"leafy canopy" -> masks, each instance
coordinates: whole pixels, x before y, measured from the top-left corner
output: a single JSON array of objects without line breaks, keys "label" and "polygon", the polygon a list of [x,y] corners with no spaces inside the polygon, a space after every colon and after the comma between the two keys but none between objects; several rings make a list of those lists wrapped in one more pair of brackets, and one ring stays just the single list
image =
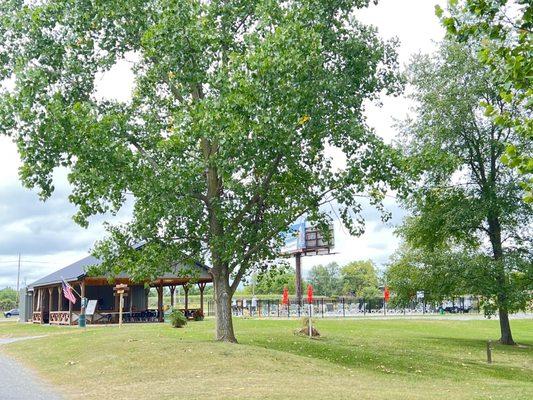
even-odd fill
[{"label": "leafy canopy", "polygon": [[248,284],[245,288],[245,293],[248,294],[252,293],[251,286],[253,284],[255,285],[254,290],[256,294],[274,294],[281,295],[286,286],[290,294],[295,294],[296,291],[295,286],[295,280],[296,278],[294,269],[286,264],[276,264],[258,273],[256,277],[251,279],[256,281]]},{"label": "leafy canopy", "polygon": [[[131,0],[125,1],[51,0],[39,2],[8,0],[0,3],[0,79],[14,83],[0,93],[0,131],[17,142],[22,160],[21,177],[27,186],[40,188],[43,199],[53,192],[52,172],[58,167],[68,167],[72,192],[69,200],[79,208],[74,220],[85,226],[90,215],[118,211],[130,197],[134,203],[132,222],[109,228],[111,238],[100,243],[94,254],[104,259],[102,269],[113,274],[127,269],[137,279],[160,274],[173,261],[208,260],[216,276],[235,276],[231,289],[235,291],[244,273],[252,266],[275,256],[280,243],[277,235],[301,214],[318,223],[326,218],[319,204],[334,198],[341,204],[343,221],[354,233],[361,221],[356,193],[368,193],[378,205],[387,186],[398,187],[396,155],[366,126],[362,115],[364,100],[376,98],[380,92],[396,93],[401,88],[393,42],[385,43],[377,37],[375,29],[358,23],[351,14],[354,8],[367,6],[369,0],[211,1],[187,0]],[[99,96],[95,79],[123,60],[131,61],[135,82],[130,100],[123,102]],[[338,147],[345,155],[345,164],[338,165],[327,150]],[[132,243],[146,241],[142,251],[131,251]]]},{"label": "leafy canopy", "polygon": [[342,284],[344,294],[350,294],[362,298],[369,298],[380,297],[382,294],[378,287],[379,282],[378,277],[374,263],[370,260],[364,261],[352,261],[341,268]]},{"label": "leafy canopy", "polygon": [[519,114],[512,114],[491,104],[481,100],[485,107],[487,116],[492,117],[495,124],[513,129],[525,139],[521,146],[510,142],[502,159],[508,165],[517,169],[524,177],[522,184],[526,191],[525,200],[533,203],[533,121],[531,114],[533,103],[533,87],[532,83],[533,69],[533,3],[529,0],[449,0],[448,13],[437,5],[436,12],[441,19],[450,37],[466,43],[477,43],[479,60],[490,68],[491,76],[497,87],[503,102],[519,105],[524,111]]},{"label": "leafy canopy", "polygon": [[501,158],[508,142],[520,147],[527,139],[512,127],[499,124],[486,113],[481,101],[510,115],[521,115],[521,105],[506,102],[501,95],[498,84],[493,81],[491,70],[476,58],[477,48],[447,41],[443,43],[438,54],[432,57],[420,56],[415,58],[409,69],[409,79],[415,90],[412,98],[416,101],[416,119],[406,121],[402,128],[404,134],[401,146],[406,156],[406,168],[411,184],[409,193],[404,197],[404,203],[412,212],[398,232],[406,240],[408,251],[398,257],[389,273],[396,276],[393,288],[400,291],[406,300],[416,290],[429,290],[437,298],[458,294],[479,294],[484,298],[488,311],[493,312],[499,308],[501,314],[523,308],[531,296],[533,247],[531,231],[533,213],[530,204],[523,200],[524,191],[518,183],[517,173],[503,164]]},{"label": "leafy canopy", "polygon": [[340,266],[335,262],[325,265],[314,265],[309,272],[308,279],[309,283],[313,286],[313,290],[316,295],[329,296],[339,295],[342,291],[342,279],[340,275]]}]

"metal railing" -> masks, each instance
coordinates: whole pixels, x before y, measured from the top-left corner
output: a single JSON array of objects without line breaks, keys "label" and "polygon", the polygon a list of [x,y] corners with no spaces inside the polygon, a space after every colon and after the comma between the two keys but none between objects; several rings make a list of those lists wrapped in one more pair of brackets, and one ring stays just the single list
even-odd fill
[{"label": "metal railing", "polygon": [[[414,301],[403,307],[394,306],[384,303],[383,299],[377,298],[370,299],[349,297],[343,297],[331,298],[324,297],[313,300],[311,310],[313,317],[350,317],[388,315],[413,315],[436,314],[444,312],[461,313],[479,313],[479,302],[473,301],[467,306],[460,302],[455,307],[443,307],[439,304],[426,303]],[[281,300],[272,300],[243,298],[233,300],[232,307],[233,316],[270,317],[297,318],[309,315],[309,306],[304,300],[301,305],[294,299],[290,299],[288,304],[282,304]],[[206,310],[206,316],[214,316],[214,300],[208,300]]]}]

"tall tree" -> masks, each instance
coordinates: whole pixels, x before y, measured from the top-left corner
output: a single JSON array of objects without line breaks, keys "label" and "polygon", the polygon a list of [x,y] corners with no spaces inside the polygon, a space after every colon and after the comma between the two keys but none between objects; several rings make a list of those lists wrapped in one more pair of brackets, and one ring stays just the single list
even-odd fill
[{"label": "tall tree", "polygon": [[407,157],[406,167],[412,178],[413,189],[405,200],[413,215],[402,229],[402,234],[411,246],[436,252],[443,249],[461,249],[461,253],[476,251],[469,259],[478,261],[472,267],[484,271],[483,285],[498,308],[502,343],[513,344],[508,314],[522,304],[514,302],[513,289],[510,281],[521,268],[531,266],[532,238],[531,231],[532,209],[523,199],[524,192],[519,185],[516,173],[502,164],[501,159],[507,143],[521,144],[524,138],[511,127],[498,125],[485,113],[480,100],[511,115],[522,112],[520,108],[506,102],[501,98],[498,85],[493,83],[489,69],[476,60],[476,48],[445,42],[435,56],[418,56],[410,66],[409,77],[414,90],[417,118],[406,122],[403,128],[404,136],[403,147]]},{"label": "tall tree", "polygon": [[[104,260],[100,271],[112,274],[127,270],[135,279],[146,279],[164,272],[172,262],[208,261],[214,279],[217,340],[236,342],[231,317],[231,297],[249,268],[275,256],[281,241],[279,234],[301,215],[325,228],[326,218],[319,205],[336,198],[342,206],[343,221],[355,233],[361,218],[356,193],[367,192],[379,203],[387,186],[397,187],[393,152],[366,126],[362,115],[364,100],[376,98],[381,91],[393,93],[401,88],[394,45],[380,41],[374,28],[364,26],[353,18],[354,8],[367,6],[370,0],[253,0],[119,0],[115,1],[51,0],[36,2],[9,0],[0,2],[0,78],[15,82],[12,90],[4,87],[0,102],[0,130],[17,141],[22,160],[21,177],[27,186],[40,188],[43,199],[53,192],[52,173],[57,166],[67,167],[73,190],[69,200],[79,207],[75,220],[84,226],[92,214],[117,211],[131,194],[135,203],[133,219],[126,225],[110,227],[110,237],[96,247],[94,254]],[[94,78],[126,58],[133,61],[135,85],[130,101],[121,102],[98,97]],[[345,154],[347,167],[337,165],[327,151],[334,146]],[[133,251],[131,245],[141,240],[147,242],[140,251]]]},{"label": "tall tree", "polygon": [[517,104],[527,112],[514,115],[483,101],[487,115],[493,117],[494,123],[503,127],[510,126],[525,139],[518,147],[516,143],[509,143],[506,152],[502,157],[504,162],[518,171],[524,177],[521,183],[525,190],[525,201],[533,203],[533,120],[531,116],[533,89],[532,79],[533,71],[533,3],[529,0],[449,0],[448,12],[437,6],[436,13],[441,19],[450,37],[465,43],[479,43],[478,59],[489,67],[494,81],[504,102]]},{"label": "tall tree", "polygon": [[312,267],[309,273],[308,280],[313,287],[314,291],[317,295],[330,296],[341,294],[342,286],[340,276],[340,266],[334,262],[326,265],[316,265]]},{"label": "tall tree", "polygon": [[255,293],[260,294],[275,294],[281,296],[284,288],[288,288],[289,293],[295,293],[295,273],[294,268],[292,268],[286,264],[280,264],[278,265],[274,265],[264,270],[257,274],[255,289]]},{"label": "tall tree", "polygon": [[380,296],[380,292],[378,288],[378,278],[374,264],[370,259],[365,261],[353,261],[342,267],[341,272],[341,276],[343,288],[343,292],[346,294],[352,294],[359,297],[366,298],[371,298]]}]

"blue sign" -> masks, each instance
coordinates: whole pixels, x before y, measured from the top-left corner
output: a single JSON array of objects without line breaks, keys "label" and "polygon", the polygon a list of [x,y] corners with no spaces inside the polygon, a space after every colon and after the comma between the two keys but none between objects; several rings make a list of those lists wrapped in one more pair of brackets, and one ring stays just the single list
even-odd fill
[{"label": "blue sign", "polygon": [[296,223],[290,226],[288,231],[281,234],[284,241],[284,245],[281,252],[292,252],[304,249],[306,248],[306,225],[305,221],[298,223]]}]

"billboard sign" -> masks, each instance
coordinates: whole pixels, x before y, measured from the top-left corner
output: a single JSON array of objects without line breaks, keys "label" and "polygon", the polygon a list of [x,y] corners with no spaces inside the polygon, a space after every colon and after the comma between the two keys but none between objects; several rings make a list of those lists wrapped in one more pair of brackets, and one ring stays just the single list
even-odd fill
[{"label": "billboard sign", "polygon": [[296,223],[290,226],[288,231],[281,234],[284,242],[282,249],[281,248],[282,253],[292,253],[302,251],[306,246],[306,225],[305,221],[301,221],[303,222]]}]

